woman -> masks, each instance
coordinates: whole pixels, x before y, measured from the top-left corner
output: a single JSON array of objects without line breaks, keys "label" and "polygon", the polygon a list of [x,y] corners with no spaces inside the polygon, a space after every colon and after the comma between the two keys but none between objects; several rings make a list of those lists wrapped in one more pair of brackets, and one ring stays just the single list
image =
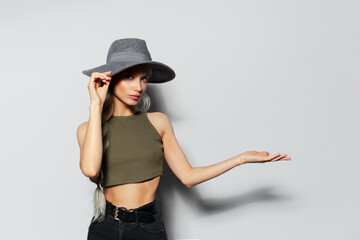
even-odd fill
[{"label": "woman", "polygon": [[80,167],[84,175],[97,184],[94,196],[94,214],[88,230],[88,240],[113,239],[167,239],[165,225],[161,217],[159,200],[156,196],[156,192],[163,169],[163,159],[165,158],[170,168],[183,184],[189,188],[203,182],[211,179],[235,167],[245,163],[266,162],[292,159],[284,154],[275,154],[270,157],[268,152],[247,151],[219,163],[203,167],[192,167],[188,161],[177,141],[170,120],[166,114],[160,112],[146,113],[150,106],[150,100],[146,93],[148,83],[165,83],[175,78],[175,72],[168,66],[162,63],[153,61],[144,40],[135,38],[117,39],[112,43],[108,52],[107,63],[98,67],[83,71],[85,75],[90,76],[88,87],[91,101],[89,121],[82,123],[77,130],[77,136],[80,149]]}]

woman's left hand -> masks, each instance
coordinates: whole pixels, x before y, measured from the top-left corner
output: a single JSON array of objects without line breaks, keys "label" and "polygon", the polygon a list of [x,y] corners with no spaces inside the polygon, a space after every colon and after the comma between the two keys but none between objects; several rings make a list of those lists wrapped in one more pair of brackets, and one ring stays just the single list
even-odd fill
[{"label": "woman's left hand", "polygon": [[279,153],[269,156],[269,152],[264,151],[260,152],[256,151],[247,151],[245,152],[240,154],[236,156],[238,161],[239,165],[245,163],[258,163],[273,162],[281,160],[290,160],[292,159],[286,155],[288,154],[281,154]]}]

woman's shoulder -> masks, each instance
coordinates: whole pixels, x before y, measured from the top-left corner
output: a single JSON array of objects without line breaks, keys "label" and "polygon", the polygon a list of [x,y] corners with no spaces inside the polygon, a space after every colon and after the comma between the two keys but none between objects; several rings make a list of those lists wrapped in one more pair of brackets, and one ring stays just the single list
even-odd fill
[{"label": "woman's shoulder", "polygon": [[171,123],[169,118],[165,113],[161,112],[147,112],[147,115],[150,121],[155,127],[159,132],[161,136],[163,135],[164,131],[169,128],[170,125],[171,127]]},{"label": "woman's shoulder", "polygon": [[86,130],[88,123],[88,121],[86,121],[82,123],[78,126],[77,131],[78,133],[80,131],[81,132],[85,130]]},{"label": "woman's shoulder", "polygon": [[161,112],[147,112],[147,115],[150,116],[154,116],[156,118],[166,118],[167,116],[165,113]]},{"label": "woman's shoulder", "polygon": [[161,122],[162,124],[166,124],[166,122],[170,122],[170,120],[168,116],[166,114],[162,112],[147,112],[148,117],[153,119],[158,122]]}]

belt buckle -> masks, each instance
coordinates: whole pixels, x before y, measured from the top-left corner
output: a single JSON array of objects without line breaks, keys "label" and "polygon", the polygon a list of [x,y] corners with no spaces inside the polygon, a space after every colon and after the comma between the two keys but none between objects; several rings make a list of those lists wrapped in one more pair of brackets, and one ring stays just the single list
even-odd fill
[{"label": "belt buckle", "polygon": [[128,210],[124,207],[115,206],[115,208],[114,219],[119,221],[120,219],[118,217],[118,209],[121,209],[125,211]]}]

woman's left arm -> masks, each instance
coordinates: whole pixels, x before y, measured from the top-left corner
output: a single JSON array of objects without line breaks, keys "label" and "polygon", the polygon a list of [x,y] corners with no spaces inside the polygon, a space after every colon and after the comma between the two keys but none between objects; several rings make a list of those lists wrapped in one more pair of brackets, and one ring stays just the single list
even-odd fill
[{"label": "woman's left arm", "polygon": [[284,154],[280,155],[280,153],[269,156],[269,153],[265,151],[261,152],[255,151],[248,151],[237,155],[233,157],[217,163],[208,166],[192,167],[188,161],[177,140],[170,120],[165,114],[161,113],[161,123],[164,129],[162,138],[164,149],[164,156],[169,166],[174,173],[187,188],[190,188],[198,184],[211,179],[220,175],[235,167],[245,163],[253,163],[258,162],[262,163],[267,162],[272,162],[280,160],[289,160],[291,159]]}]

